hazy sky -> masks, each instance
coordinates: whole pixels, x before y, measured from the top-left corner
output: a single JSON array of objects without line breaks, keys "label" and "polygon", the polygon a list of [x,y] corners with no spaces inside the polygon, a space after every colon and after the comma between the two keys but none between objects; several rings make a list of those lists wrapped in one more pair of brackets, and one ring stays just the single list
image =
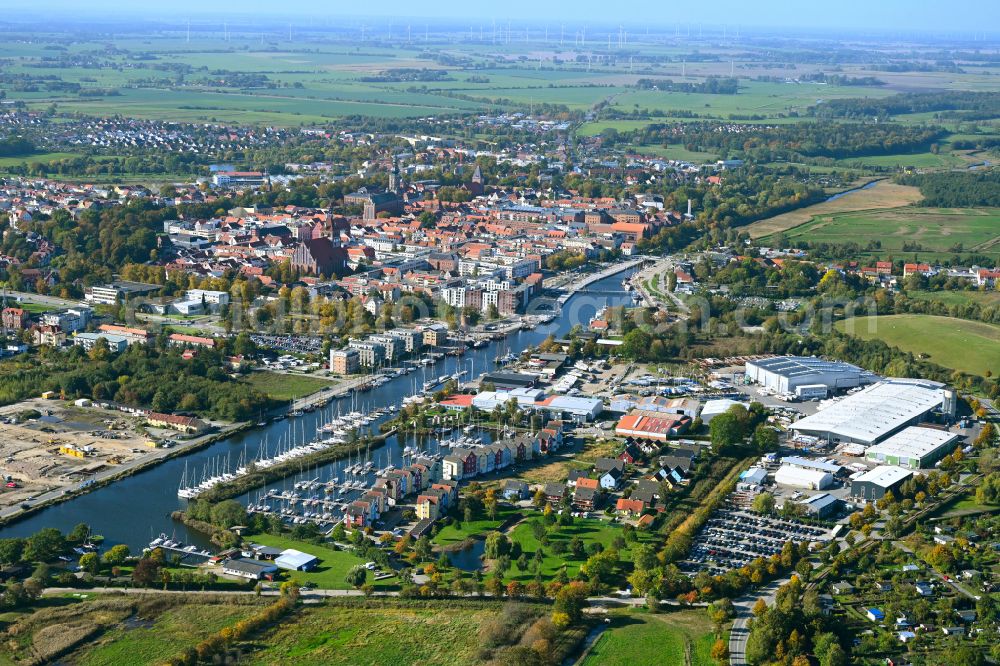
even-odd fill
[{"label": "hazy sky", "polygon": [[[32,12],[55,10],[67,18],[77,15],[89,23],[100,16],[100,12],[113,11],[119,17],[145,11],[166,19],[209,14],[222,17],[227,12],[242,18],[250,14],[292,18],[293,14],[327,18],[363,15],[421,19],[436,17],[537,23],[582,21],[673,26],[677,23],[702,23],[709,25],[784,27],[847,28],[884,31],[911,30],[956,30],[997,33],[1000,29],[1000,0],[838,0],[834,2],[810,0],[618,0],[611,2],[600,0],[505,0],[501,2],[471,2],[467,0],[379,0],[372,2],[345,2],[341,0],[242,0],[221,5],[200,0],[171,0],[167,2],[123,0],[3,0],[2,5]],[[27,16],[8,10],[0,20],[23,21]]]}]

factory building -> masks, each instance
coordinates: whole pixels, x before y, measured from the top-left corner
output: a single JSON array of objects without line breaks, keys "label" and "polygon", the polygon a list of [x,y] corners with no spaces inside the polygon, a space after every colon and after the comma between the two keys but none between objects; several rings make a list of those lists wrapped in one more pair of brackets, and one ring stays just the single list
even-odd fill
[{"label": "factory building", "polygon": [[910,469],[917,469],[930,467],[954,449],[959,438],[958,434],[934,428],[911,426],[866,450],[865,455],[868,460],[888,465],[894,465]]},{"label": "factory building", "polygon": [[745,366],[745,374],[748,379],[777,393],[786,394],[793,394],[801,398],[826,397],[826,393],[855,387],[878,380],[876,376],[852,364],[836,361],[830,361],[815,357],[781,356],[747,362]]},{"label": "factory building", "polygon": [[883,440],[907,427],[926,420],[936,411],[948,417],[954,417],[956,394],[938,382],[919,379],[896,379],[885,380],[833,403],[816,413],[799,420],[791,426],[796,433],[814,436],[832,442],[858,443],[870,446]]},{"label": "factory building", "polygon": [[725,413],[731,407],[738,404],[746,408],[749,407],[748,403],[723,398],[721,399],[715,399],[706,401],[700,415],[704,424],[708,425],[715,416]]},{"label": "factory building", "polygon": [[815,490],[822,490],[829,487],[833,484],[834,477],[831,473],[815,469],[810,469],[786,464],[780,467],[774,476],[775,482],[780,485],[805,488]]},{"label": "factory building", "polygon": [[913,475],[911,471],[895,466],[879,466],[853,479],[851,486],[851,495],[871,502],[880,499],[889,492],[897,490],[905,481]]}]

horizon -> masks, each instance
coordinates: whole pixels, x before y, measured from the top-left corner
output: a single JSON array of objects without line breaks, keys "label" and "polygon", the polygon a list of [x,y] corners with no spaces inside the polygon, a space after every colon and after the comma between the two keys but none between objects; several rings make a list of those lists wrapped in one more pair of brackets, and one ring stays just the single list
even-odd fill
[{"label": "horizon", "polygon": [[[725,32],[732,35],[745,31],[797,29],[822,33],[849,31],[864,34],[890,35],[907,32],[933,35],[958,32],[977,40],[996,38],[1000,17],[1000,3],[989,4],[978,0],[955,0],[943,16],[938,3],[889,0],[874,5],[857,0],[844,0],[834,15],[829,10],[803,6],[788,0],[770,0],[752,5],[734,0],[720,0],[708,6],[685,6],[673,9],[642,0],[630,0],[611,13],[596,2],[546,4],[543,8],[523,0],[513,0],[505,4],[503,12],[478,12],[455,0],[437,0],[416,13],[412,4],[394,0],[365,7],[365,12],[353,12],[347,7],[333,8],[313,0],[297,0],[276,11],[273,4],[262,0],[247,0],[238,11],[226,12],[193,0],[178,0],[167,7],[141,8],[121,0],[94,0],[88,3],[88,11],[114,11],[117,15],[102,19],[112,24],[136,16],[159,22],[218,19],[302,21],[375,20],[387,23],[425,21],[458,25],[468,21],[489,25],[493,22],[518,28],[542,26],[618,25],[659,30]],[[19,16],[9,16],[1,25],[15,27],[30,22],[31,18],[80,9],[75,0],[13,0],[9,9],[19,12]],[[76,23],[90,25],[98,20],[81,16],[62,20],[66,24]],[[719,16],[726,16],[729,21],[718,21]]]}]

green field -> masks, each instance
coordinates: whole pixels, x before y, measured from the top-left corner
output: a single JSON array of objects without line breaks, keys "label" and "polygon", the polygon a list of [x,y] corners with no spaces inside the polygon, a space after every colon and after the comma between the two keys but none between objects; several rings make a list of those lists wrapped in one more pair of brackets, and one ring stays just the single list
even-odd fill
[{"label": "green field", "polygon": [[907,250],[907,259],[914,253],[925,259],[969,252],[1000,257],[1000,209],[954,209],[903,207],[893,209],[864,211],[814,216],[811,221],[785,231],[784,235],[792,245],[800,240],[813,244],[820,243],[840,244],[854,242],[865,248],[869,242],[877,241],[881,244],[878,253],[902,252],[904,243],[910,245],[919,244],[920,250]]},{"label": "green field", "polygon": [[[573,525],[551,527],[547,535],[549,543],[545,546],[534,536],[531,523],[541,521],[541,517],[534,517],[518,525],[509,535],[511,540],[518,542],[531,561],[536,551],[541,548],[544,554],[540,569],[542,576],[547,579],[556,576],[561,568],[565,567],[568,575],[574,577],[588,557],[586,553],[580,558],[574,558],[568,550],[569,542],[575,538],[580,538],[585,548],[592,543],[600,543],[604,549],[611,549],[616,538],[624,536],[620,525],[597,519],[575,519]],[[515,566],[508,571],[508,579],[524,582],[530,581],[535,575],[529,571],[519,571]],[[631,555],[628,545],[619,551],[619,561],[624,562],[631,562]],[[566,551],[558,554],[553,551],[553,544],[558,542],[567,547]],[[646,532],[637,532],[643,542],[651,537]]]},{"label": "green field", "polygon": [[704,611],[700,609],[653,615],[637,612],[613,616],[611,627],[601,635],[583,662],[583,666],[658,666],[662,664],[689,664],[693,666],[711,666],[715,663],[710,656],[711,646],[715,639],[710,624]]},{"label": "green field", "polygon": [[437,535],[433,536],[432,543],[441,546],[448,546],[460,543],[470,538],[484,536],[488,532],[497,530],[501,524],[518,512],[513,507],[501,505],[497,510],[496,517],[493,521],[487,518],[470,521],[454,522],[441,528]]},{"label": "green field", "polygon": [[905,296],[917,300],[942,303],[947,306],[964,305],[974,303],[983,306],[1000,305],[1000,291],[962,290],[958,291],[906,291]]},{"label": "green field", "polygon": [[988,371],[995,375],[1000,371],[1000,326],[948,317],[907,314],[851,318],[837,323],[837,329],[864,339],[878,339],[911,353],[923,355],[931,361],[944,367],[984,376]]},{"label": "green field", "polygon": [[838,165],[851,168],[868,166],[875,167],[903,168],[912,167],[921,169],[934,168],[947,168],[959,166],[967,163],[958,156],[948,153],[938,153],[925,152],[921,153],[906,153],[841,159],[836,161]]},{"label": "green field", "polygon": [[[349,552],[268,534],[260,534],[247,538],[252,542],[283,549],[292,548],[318,557],[321,561],[315,570],[308,572],[288,572],[287,577],[303,583],[310,583],[322,589],[352,589],[345,581],[346,572],[354,566],[366,564],[364,560]],[[376,588],[399,585],[395,577],[376,582],[369,573],[368,583],[374,584]]]},{"label": "green field", "polygon": [[458,607],[444,603],[423,607],[372,602],[368,608],[343,605],[318,606],[305,608],[291,621],[283,624],[259,641],[258,648],[241,663],[256,665],[295,664],[299,666],[337,664],[353,666],[395,664],[411,664],[452,666],[478,663],[478,633],[483,625],[494,620],[500,613],[499,605],[485,604],[481,606],[465,604]]},{"label": "green field", "polygon": [[244,381],[250,384],[273,399],[282,401],[293,400],[308,395],[325,388],[333,386],[335,382],[316,377],[260,371],[249,374]]},{"label": "green field", "polygon": [[55,152],[50,153],[37,153],[21,157],[0,157],[0,169],[15,166],[19,166],[36,162],[41,163],[48,163],[64,159],[78,157],[75,153]]}]

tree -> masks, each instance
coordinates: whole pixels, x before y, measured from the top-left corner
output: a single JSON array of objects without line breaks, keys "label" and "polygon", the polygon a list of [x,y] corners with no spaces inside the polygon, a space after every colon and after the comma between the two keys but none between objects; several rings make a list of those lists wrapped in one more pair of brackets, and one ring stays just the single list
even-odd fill
[{"label": "tree", "polygon": [[160,563],[150,558],[142,558],[137,562],[132,574],[133,582],[137,585],[147,587],[157,580],[159,571],[161,567]]},{"label": "tree", "polygon": [[490,520],[495,520],[498,507],[498,503],[496,495],[496,489],[491,488],[486,491],[484,502],[484,507]]},{"label": "tree", "polygon": [[213,506],[211,510],[211,523],[220,527],[227,528],[239,525],[245,525],[247,522],[247,514],[242,504],[235,500],[225,500]]},{"label": "tree", "polygon": [[367,569],[362,565],[355,565],[349,569],[345,577],[345,581],[354,588],[359,589],[364,585],[367,579]]},{"label": "tree", "polygon": [[79,566],[81,570],[91,574],[91,575],[95,575],[99,572],[100,563],[99,556],[93,552],[87,552],[80,557],[79,562]]},{"label": "tree", "polygon": [[89,537],[90,529],[86,523],[81,522],[76,525],[67,537],[67,541],[74,543],[82,543]]},{"label": "tree", "polygon": [[43,562],[51,560],[66,550],[66,544],[65,539],[60,531],[54,528],[43,528],[33,535],[27,538],[25,545],[23,556],[25,560]]},{"label": "tree", "polygon": [[741,424],[738,418],[733,414],[727,412],[713,417],[709,425],[710,434],[713,450],[718,451],[726,447],[732,446],[740,442],[743,438],[743,432]]},{"label": "tree", "polygon": [[503,534],[497,531],[493,531],[486,535],[484,554],[486,558],[495,560],[505,555],[509,552],[510,544],[508,538]]},{"label": "tree", "polygon": [[772,427],[762,423],[755,428],[753,436],[753,441],[756,448],[761,452],[765,452],[777,450],[779,443],[779,439],[778,432]]},{"label": "tree", "polygon": [[618,553],[615,549],[610,549],[591,556],[581,567],[581,571],[592,581],[605,583],[609,581],[613,574],[618,561]]},{"label": "tree", "polygon": [[583,609],[585,605],[588,594],[588,589],[583,583],[577,582],[573,582],[560,588],[556,595],[553,607],[553,622],[556,623],[557,618],[556,614],[560,613],[564,614],[570,625],[578,622],[582,619]]},{"label": "tree", "polygon": [[753,511],[763,514],[769,514],[773,513],[775,506],[775,497],[770,493],[764,492],[757,495],[754,499],[752,505]]},{"label": "tree", "polygon": [[711,658],[721,665],[728,664],[730,655],[728,645],[724,640],[720,638],[713,643],[710,653]]},{"label": "tree", "polygon": [[103,554],[103,561],[110,566],[119,566],[125,563],[130,554],[130,550],[128,546],[123,544],[119,544],[114,546]]},{"label": "tree", "polygon": [[21,538],[7,538],[5,539],[0,539],[0,564],[5,565],[15,564],[21,561],[25,547],[25,540]]},{"label": "tree", "polygon": [[542,488],[538,488],[533,497],[532,501],[534,508],[540,510],[545,505],[546,501],[546,494]]}]

